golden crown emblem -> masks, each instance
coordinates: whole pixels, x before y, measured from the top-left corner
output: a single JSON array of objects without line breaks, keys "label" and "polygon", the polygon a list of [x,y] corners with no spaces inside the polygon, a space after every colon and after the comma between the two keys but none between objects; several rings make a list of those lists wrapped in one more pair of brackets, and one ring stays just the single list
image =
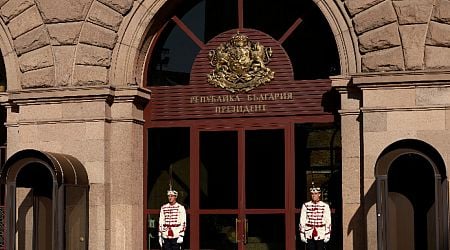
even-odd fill
[{"label": "golden crown emblem", "polygon": [[245,46],[248,42],[249,41],[248,37],[238,32],[237,34],[233,36],[230,40],[230,44],[232,44],[234,46]]},{"label": "golden crown emblem", "polygon": [[238,32],[228,42],[220,44],[216,49],[209,52],[209,60],[214,69],[211,73],[206,76],[209,83],[217,87],[223,88],[233,93],[238,92],[247,92],[257,87],[265,84],[271,81],[274,77],[274,72],[266,66],[270,61],[272,54],[271,48],[266,48],[258,42],[253,42],[245,35]]}]

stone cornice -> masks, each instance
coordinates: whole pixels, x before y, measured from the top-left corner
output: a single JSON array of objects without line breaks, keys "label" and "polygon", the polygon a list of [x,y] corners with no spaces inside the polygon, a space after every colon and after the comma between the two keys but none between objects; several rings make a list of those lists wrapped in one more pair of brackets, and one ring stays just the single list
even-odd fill
[{"label": "stone cornice", "polygon": [[115,103],[122,102],[132,102],[138,107],[143,109],[147,104],[150,99],[151,93],[152,92],[148,89],[144,88],[140,88],[136,86],[118,86],[115,90],[114,97],[114,101]]},{"label": "stone cornice", "polygon": [[8,94],[5,92],[0,92],[0,106],[3,102],[4,103],[8,102]]},{"label": "stone cornice", "polygon": [[395,72],[382,72],[374,73],[356,74],[351,76],[351,81],[349,81],[349,85],[352,85],[362,89],[369,88],[400,88],[417,87],[421,86],[425,87],[430,86],[450,86],[450,71],[399,71]]},{"label": "stone cornice", "polygon": [[19,122],[6,122],[5,125],[7,127],[17,127],[27,125],[34,125],[53,124],[57,124],[68,123],[72,124],[79,123],[84,123],[88,122],[92,123],[94,122],[117,123],[133,123],[141,125],[142,125],[146,122],[142,119],[134,118],[122,118],[114,119],[107,117],[92,117],[94,118],[76,119],[60,119],[38,120],[40,121],[32,120],[22,120]]},{"label": "stone cornice", "polygon": [[28,89],[8,92],[9,98],[9,102],[20,105],[42,104],[55,103],[78,102],[92,101],[101,99],[105,99],[113,96],[114,92],[113,88],[109,86],[94,86],[90,87],[84,87],[50,88]]},{"label": "stone cornice", "polygon": [[110,86],[85,86],[83,87],[51,88],[30,89],[15,91],[10,91],[6,93],[7,97],[2,93],[0,96],[0,102],[9,102],[18,105],[30,105],[56,103],[79,102],[86,102],[104,100],[108,102],[137,102],[145,105],[150,98],[150,90],[133,86],[114,87]]},{"label": "stone cornice", "polygon": [[385,72],[367,73],[355,74],[346,76],[346,75],[331,76],[332,86],[338,90],[344,92],[352,88],[364,89],[379,88],[404,88],[427,87],[445,87],[450,86],[450,71],[398,71],[394,72]]},{"label": "stone cornice", "polygon": [[388,107],[390,108],[384,107],[372,107],[368,108],[364,107],[360,108],[360,109],[362,113],[385,112],[393,112],[414,111],[422,111],[443,110],[450,110],[450,106],[442,105],[433,105],[435,106],[428,105],[430,106],[410,107]]},{"label": "stone cornice", "polygon": [[346,90],[349,86],[350,85],[352,80],[351,76],[339,75],[335,76],[330,76],[330,78],[332,82],[332,86],[337,89],[340,90]]}]

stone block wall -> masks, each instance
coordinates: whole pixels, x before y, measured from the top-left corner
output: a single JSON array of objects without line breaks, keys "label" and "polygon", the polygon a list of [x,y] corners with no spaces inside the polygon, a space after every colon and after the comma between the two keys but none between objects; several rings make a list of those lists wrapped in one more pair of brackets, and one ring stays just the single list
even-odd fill
[{"label": "stone block wall", "polygon": [[116,45],[119,27],[123,20],[125,15],[131,11],[133,0],[80,0],[76,1],[66,0],[51,1],[47,0],[9,0],[0,2],[0,18],[6,28],[4,31],[10,42],[18,59],[18,65],[20,72],[19,83],[8,82],[8,89],[18,89],[65,86],[109,85],[109,70],[111,66],[112,51]]},{"label": "stone block wall", "polygon": [[449,38],[450,30],[450,0],[413,0],[409,1],[397,0],[345,0],[344,2],[349,16],[351,17],[358,40],[359,51],[361,55],[361,72],[401,71],[424,70],[441,70],[450,68],[449,54],[450,48]]}]

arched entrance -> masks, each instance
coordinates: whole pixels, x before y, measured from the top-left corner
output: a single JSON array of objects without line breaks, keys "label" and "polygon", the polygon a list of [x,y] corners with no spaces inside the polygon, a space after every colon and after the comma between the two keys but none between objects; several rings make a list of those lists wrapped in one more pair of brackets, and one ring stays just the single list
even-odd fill
[{"label": "arched entrance", "polygon": [[81,163],[75,158],[69,155],[46,152],[28,149],[17,152],[7,160],[0,172],[0,179],[4,193],[3,206],[6,210],[6,249],[46,250],[69,249],[77,250],[82,249],[88,249],[88,199],[89,183],[86,171]]},{"label": "arched entrance", "polygon": [[339,103],[328,76],[339,73],[339,60],[333,35],[320,11],[313,1],[293,1],[283,0],[276,5],[270,4],[268,0],[192,0],[167,3],[157,15],[156,20],[169,20],[158,28],[152,27],[154,39],[149,51],[146,85],[153,93],[145,112],[144,148],[145,162],[145,216],[147,232],[145,236],[147,249],[158,249],[158,218],[160,206],[167,201],[166,192],[170,183],[179,192],[178,201],[187,208],[189,228],[184,239],[185,248],[193,249],[301,249],[305,246],[297,237],[300,208],[308,198],[308,189],[312,181],[324,190],[323,198],[333,206],[335,230],[328,249],[341,249],[340,237],[341,199],[340,193],[341,147],[339,119],[336,119]]},{"label": "arched entrance", "polygon": [[444,163],[438,152],[428,144],[415,140],[403,140],[392,145],[385,149],[377,162],[376,170],[377,186],[378,240],[379,249],[447,249],[447,237],[443,234],[447,231],[448,191],[448,185]]}]

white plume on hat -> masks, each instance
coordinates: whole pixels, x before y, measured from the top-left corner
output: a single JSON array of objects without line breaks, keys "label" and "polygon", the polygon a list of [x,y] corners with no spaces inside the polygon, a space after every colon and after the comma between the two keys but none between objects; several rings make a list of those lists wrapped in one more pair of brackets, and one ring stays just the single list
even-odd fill
[{"label": "white plume on hat", "polygon": [[168,190],[167,193],[168,197],[169,195],[173,195],[177,197],[178,196],[178,192],[174,190]]},{"label": "white plume on hat", "polygon": [[172,163],[169,167],[169,190],[167,192],[167,196],[172,195],[176,197],[178,196],[178,192],[172,189],[172,174],[173,168]]}]

